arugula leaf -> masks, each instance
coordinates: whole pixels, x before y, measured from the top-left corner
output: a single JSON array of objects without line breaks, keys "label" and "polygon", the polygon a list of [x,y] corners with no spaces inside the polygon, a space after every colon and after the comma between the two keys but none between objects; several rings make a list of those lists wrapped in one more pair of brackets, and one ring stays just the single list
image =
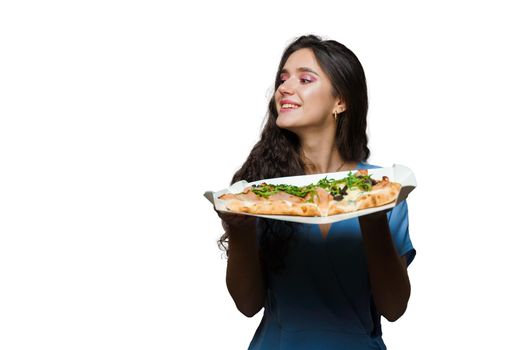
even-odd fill
[{"label": "arugula leaf", "polygon": [[280,184],[273,185],[264,183],[252,186],[252,192],[259,196],[266,198],[281,191],[293,195],[304,198],[309,194],[312,194],[307,202],[313,202],[314,195],[317,195],[316,191],[316,187],[320,187],[331,193],[334,197],[342,195],[347,191],[339,186],[344,183],[347,189],[358,188],[364,191],[370,191],[372,187],[372,180],[370,175],[355,175],[350,171],[346,178],[340,179],[339,180],[324,178],[315,183],[304,186],[300,186]]}]

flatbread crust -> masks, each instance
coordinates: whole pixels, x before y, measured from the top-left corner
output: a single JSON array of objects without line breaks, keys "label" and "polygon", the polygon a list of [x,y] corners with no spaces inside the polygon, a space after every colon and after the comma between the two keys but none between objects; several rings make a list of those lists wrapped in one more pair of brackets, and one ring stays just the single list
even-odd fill
[{"label": "flatbread crust", "polygon": [[[225,201],[227,209],[236,212],[240,212],[254,214],[277,215],[310,216],[327,216],[353,212],[359,210],[381,206],[392,202],[396,200],[401,188],[401,184],[389,181],[388,176],[383,176],[382,180],[376,182],[369,191],[360,190],[356,188],[341,200],[335,200],[331,193],[320,187],[315,187],[316,195],[313,196],[313,203],[307,201],[311,198],[308,194],[304,199],[284,192],[272,195],[267,198],[262,197],[255,194],[250,187],[246,187],[242,193],[236,194],[225,194],[219,197],[219,199]],[[360,170],[356,174],[367,175],[366,171]]]},{"label": "flatbread crust", "polygon": [[315,203],[295,203],[284,200],[274,201],[267,200],[256,202],[235,199],[231,199],[226,201],[226,206],[229,210],[234,211],[255,214],[285,215],[306,216],[321,216],[319,208]]},{"label": "flatbread crust", "polygon": [[384,183],[380,186],[374,186],[370,192],[365,192],[354,201],[332,201],[330,207],[329,215],[333,215],[351,212],[364,209],[382,206],[392,202],[396,200],[401,188],[401,184],[387,181],[389,183]]}]

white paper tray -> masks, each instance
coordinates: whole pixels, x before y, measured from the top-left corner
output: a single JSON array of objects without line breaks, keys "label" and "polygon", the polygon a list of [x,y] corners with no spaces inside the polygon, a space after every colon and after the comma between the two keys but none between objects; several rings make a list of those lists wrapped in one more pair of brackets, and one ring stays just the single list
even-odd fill
[{"label": "white paper tray", "polygon": [[264,215],[234,212],[227,209],[224,201],[217,198],[226,193],[241,193],[246,187],[259,184],[264,182],[270,184],[284,184],[302,186],[317,182],[321,179],[328,177],[328,179],[340,179],[346,177],[349,171],[298,176],[284,177],[260,180],[248,183],[244,180],[235,183],[228,188],[216,192],[210,191],[206,191],[204,195],[215,207],[218,211],[234,213],[242,215],[258,216],[272,219],[311,224],[325,224],[332,223],[392,208],[407,198],[408,194],[416,187],[416,180],[414,174],[408,167],[394,163],[392,167],[368,169],[368,174],[378,180],[387,175],[391,181],[400,183],[402,187],[400,192],[396,201],[380,207],[365,209],[354,212],[323,217],[310,217],[283,215]]}]

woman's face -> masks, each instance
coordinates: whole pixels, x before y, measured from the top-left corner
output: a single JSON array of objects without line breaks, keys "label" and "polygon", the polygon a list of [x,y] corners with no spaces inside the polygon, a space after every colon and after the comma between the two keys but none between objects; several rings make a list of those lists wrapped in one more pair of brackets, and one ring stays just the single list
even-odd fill
[{"label": "woman's face", "polygon": [[[289,56],[280,74],[280,84],[275,93],[276,108],[278,112],[278,116],[276,123],[278,127],[297,132],[306,129],[323,127],[331,123],[335,123],[332,113],[336,108],[336,100],[331,93],[332,86],[328,78],[317,63],[316,59],[311,49],[305,48],[296,51]],[[287,101],[298,106],[291,107],[286,105]]]}]

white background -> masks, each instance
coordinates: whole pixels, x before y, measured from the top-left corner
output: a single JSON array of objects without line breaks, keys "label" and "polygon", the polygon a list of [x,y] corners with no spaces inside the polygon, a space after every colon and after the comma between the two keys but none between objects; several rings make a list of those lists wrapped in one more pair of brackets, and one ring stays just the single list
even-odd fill
[{"label": "white background", "polygon": [[296,36],[312,33],[344,43],[360,58],[367,76],[370,100],[369,131],[372,164],[389,166],[396,162],[411,167],[418,180],[418,187],[409,197],[411,239],[418,253],[409,270],[413,291],[406,315],[394,323],[383,320],[384,339],[389,349],[433,349],[522,348],[523,280],[523,139],[525,62],[523,14],[512,1],[368,2],[291,1],[258,3],[213,1],[178,5],[171,1],[5,1],[0,7],[0,349],[246,349],[263,313],[248,319],[237,311],[225,287],[226,262],[215,243],[223,230],[203,192],[225,188],[258,139],[281,53]]}]

